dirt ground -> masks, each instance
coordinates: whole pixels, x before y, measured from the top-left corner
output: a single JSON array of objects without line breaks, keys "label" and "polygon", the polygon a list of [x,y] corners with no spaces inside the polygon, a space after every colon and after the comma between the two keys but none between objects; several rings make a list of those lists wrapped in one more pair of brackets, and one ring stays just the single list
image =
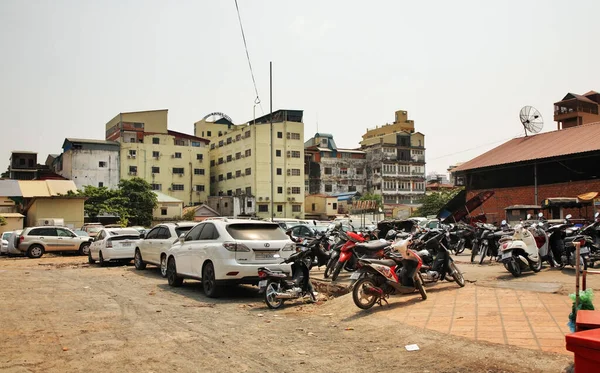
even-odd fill
[{"label": "dirt ground", "polygon": [[[198,282],[186,281],[181,289],[170,288],[154,267],[138,272],[131,266],[90,267],[85,258],[76,256],[46,257],[37,260],[21,258],[0,258],[0,372],[117,372],[140,371],[149,372],[170,371],[193,372],[375,372],[389,370],[408,372],[560,372],[573,360],[568,356],[473,341],[408,326],[388,318],[384,309],[360,311],[348,295],[314,304],[290,303],[281,311],[268,310],[254,287],[236,287],[218,301],[205,297]],[[494,284],[493,278],[504,275],[504,269],[496,265],[481,266],[459,263],[471,287]],[[561,291],[565,291],[573,276],[545,270],[534,279],[561,283]],[[416,343],[421,350],[409,352],[403,346]],[[527,282],[527,275],[515,282]]]}]

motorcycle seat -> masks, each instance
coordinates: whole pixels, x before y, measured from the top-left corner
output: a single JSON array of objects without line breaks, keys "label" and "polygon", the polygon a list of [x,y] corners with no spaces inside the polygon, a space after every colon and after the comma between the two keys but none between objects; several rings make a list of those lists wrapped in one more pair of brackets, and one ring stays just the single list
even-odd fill
[{"label": "motorcycle seat", "polygon": [[394,266],[397,264],[394,260],[390,259],[385,259],[381,260],[375,259],[361,259],[361,261],[367,262],[371,264],[382,265],[390,267]]},{"label": "motorcycle seat", "polygon": [[420,256],[418,257],[424,258],[422,257],[430,256],[431,254],[428,250],[424,249],[419,251],[416,253]]},{"label": "motorcycle seat", "polygon": [[371,241],[363,243],[357,243],[355,246],[356,249],[363,249],[371,251],[378,251],[383,249],[391,245],[387,242],[383,242],[378,240],[376,241]]}]

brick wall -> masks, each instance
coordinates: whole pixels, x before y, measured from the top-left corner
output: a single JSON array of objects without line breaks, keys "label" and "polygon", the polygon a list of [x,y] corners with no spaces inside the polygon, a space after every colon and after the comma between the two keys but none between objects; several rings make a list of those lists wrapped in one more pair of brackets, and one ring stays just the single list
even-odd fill
[{"label": "brick wall", "polygon": [[[471,215],[483,212],[487,215],[488,222],[498,222],[506,218],[504,208],[513,205],[518,205],[523,204],[530,205],[534,204],[534,186],[525,186],[523,187],[503,188],[493,189],[495,194]],[[555,197],[577,197],[578,195],[590,192],[600,192],[600,180],[590,180],[584,181],[543,185],[538,186],[538,203],[540,206],[544,199]],[[571,213],[574,218],[592,218],[594,211],[591,207],[588,207],[586,216],[586,208],[578,209],[565,209],[565,214]],[[467,193],[467,199],[471,198],[484,190],[469,190]]]}]

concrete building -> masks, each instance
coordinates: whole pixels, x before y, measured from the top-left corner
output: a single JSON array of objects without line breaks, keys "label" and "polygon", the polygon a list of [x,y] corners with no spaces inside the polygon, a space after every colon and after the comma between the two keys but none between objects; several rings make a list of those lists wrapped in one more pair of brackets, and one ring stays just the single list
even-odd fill
[{"label": "concrete building", "polygon": [[161,110],[120,113],[106,124],[106,140],[120,142],[120,179],[127,179],[135,177],[141,177],[152,185],[153,190],[163,193],[183,201],[185,205],[201,204],[206,201],[209,194],[208,140],[206,139],[177,132],[168,129],[168,110]]},{"label": "concrete building", "polygon": [[211,140],[210,160],[211,196],[254,196],[256,201],[256,215],[262,218],[294,218],[304,216],[304,149],[303,145],[304,127],[302,120],[303,112],[299,110],[279,110],[272,113],[273,128],[271,132],[271,115],[266,115],[241,125],[233,125],[228,118],[211,122],[205,118],[195,123],[195,134]]},{"label": "concrete building", "polygon": [[119,158],[120,144],[114,141],[66,138],[62,144],[63,152],[52,161],[52,165],[56,173],[66,178],[74,181],[78,189],[83,189],[87,185],[98,187],[116,188],[119,182],[120,159]]},{"label": "concrete building", "polygon": [[305,192],[308,194],[331,194],[357,191],[362,194],[366,189],[366,155],[364,151],[353,149],[343,149],[337,147],[331,134],[321,133],[317,133],[304,143],[305,159]]},{"label": "concrete building", "polygon": [[160,223],[162,221],[175,221],[180,220],[183,214],[183,201],[160,192],[154,191],[157,197],[157,207],[153,211],[153,225]]},{"label": "concrete building", "polygon": [[9,178],[15,180],[32,180],[36,178],[38,169],[37,160],[37,153],[28,151],[12,151],[11,156],[9,162]]},{"label": "concrete building", "polygon": [[190,210],[194,211],[193,221],[202,221],[208,218],[217,217],[221,216],[207,204],[203,204],[201,205],[188,207],[184,208],[183,213],[185,216]]},{"label": "concrete building", "polygon": [[63,219],[65,226],[74,229],[81,227],[84,222],[84,207],[85,197],[71,196],[67,195],[69,191],[77,192],[77,188],[74,182],[69,180],[33,180],[29,181],[18,181],[22,196],[22,212],[26,217],[26,226],[36,226],[40,219],[51,219],[56,218]]},{"label": "concrete building", "polygon": [[244,194],[236,196],[209,196],[207,204],[215,211],[217,212],[219,216],[232,217],[251,217],[256,216],[256,202],[254,196],[247,196]]},{"label": "concrete building", "polygon": [[22,201],[22,194],[17,180],[0,180],[0,216],[6,220],[6,225],[0,226],[0,234],[7,231],[18,230],[23,228],[24,222],[24,215],[19,213],[19,206],[15,201]]},{"label": "concrete building", "polygon": [[558,130],[600,121],[599,107],[600,105],[600,93],[594,91],[590,91],[582,95],[572,93],[568,93],[562,100],[554,104],[554,119],[557,123],[557,128]]},{"label": "concrete building", "polygon": [[393,211],[401,211],[403,216],[409,214],[419,206],[419,202],[425,193],[425,143],[423,134],[415,131],[414,120],[408,120],[407,111],[395,111],[395,122],[370,129],[362,136],[361,148],[366,154],[367,191],[381,195],[386,216],[391,216]]},{"label": "concrete building", "polygon": [[447,170],[448,171],[449,179],[449,184],[453,184],[454,186],[456,180],[454,170],[455,169],[465,163],[463,162],[458,162],[454,164],[449,166]]},{"label": "concrete building", "polygon": [[305,196],[305,219],[328,220],[334,219],[338,213],[338,197],[324,194],[313,194]]}]

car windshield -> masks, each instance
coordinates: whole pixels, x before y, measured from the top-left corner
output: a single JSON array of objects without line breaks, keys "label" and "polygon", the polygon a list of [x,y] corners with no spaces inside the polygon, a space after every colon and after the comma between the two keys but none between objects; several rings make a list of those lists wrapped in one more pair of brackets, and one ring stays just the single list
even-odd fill
[{"label": "car windshield", "polygon": [[9,236],[10,238],[11,232],[4,232],[2,235],[2,239],[4,240],[8,240]]},{"label": "car windshield", "polygon": [[[122,235],[118,235],[111,237],[111,240],[114,241],[127,240],[125,239],[135,240],[139,239],[139,235],[133,234],[124,234]],[[113,232],[110,233],[113,234]]]},{"label": "car windshield", "polygon": [[73,232],[78,236],[89,236],[87,232],[81,230],[77,230]]},{"label": "car windshield", "polygon": [[175,228],[175,230],[178,238],[179,237],[180,237],[182,233],[186,233],[194,227],[192,226],[186,226],[184,227],[179,227]]},{"label": "car windshield", "polygon": [[241,223],[239,224],[231,224],[226,227],[227,232],[236,240],[285,240],[289,239],[283,230],[276,224],[267,224],[245,223]]},{"label": "car windshield", "polygon": [[99,227],[87,227],[86,230],[87,232],[92,233],[97,233],[103,228]]}]

